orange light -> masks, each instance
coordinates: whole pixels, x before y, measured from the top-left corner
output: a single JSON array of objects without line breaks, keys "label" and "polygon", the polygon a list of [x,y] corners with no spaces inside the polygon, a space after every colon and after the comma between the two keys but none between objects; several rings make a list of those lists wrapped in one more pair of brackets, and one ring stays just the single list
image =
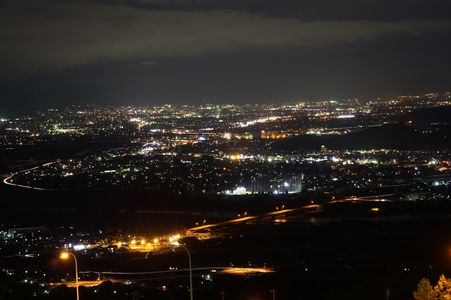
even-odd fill
[{"label": "orange light", "polygon": [[69,253],[67,252],[62,252],[60,255],[60,259],[61,259],[65,260],[69,258]]}]

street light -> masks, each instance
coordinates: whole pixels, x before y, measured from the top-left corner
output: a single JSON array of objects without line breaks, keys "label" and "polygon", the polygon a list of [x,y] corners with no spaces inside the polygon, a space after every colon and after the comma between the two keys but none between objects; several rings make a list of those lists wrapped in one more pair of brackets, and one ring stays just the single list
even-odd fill
[{"label": "street light", "polygon": [[67,251],[65,251],[60,254],[60,259],[66,260],[70,257],[72,256],[74,260],[75,268],[75,279],[76,295],[76,299],[79,300],[79,290],[78,271],[78,264],[76,256],[72,253]]},{"label": "street light", "polygon": [[175,241],[171,243],[171,244],[176,247],[180,247],[184,249],[186,252],[188,256],[189,268],[189,272],[190,290],[190,300],[193,300],[193,291],[192,274],[192,268],[191,255],[189,251],[185,246],[181,244],[177,241]]}]

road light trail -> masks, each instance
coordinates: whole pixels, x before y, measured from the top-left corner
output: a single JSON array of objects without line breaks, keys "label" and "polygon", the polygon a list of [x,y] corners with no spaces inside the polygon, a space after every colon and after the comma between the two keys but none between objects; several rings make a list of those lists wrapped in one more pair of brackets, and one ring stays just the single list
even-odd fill
[{"label": "road light trail", "polygon": [[[78,284],[79,287],[93,287],[98,286],[105,282],[110,281],[114,283],[120,283],[124,281],[122,280],[112,279],[109,279],[105,280],[89,280],[79,281]],[[76,287],[76,285],[77,283],[73,281],[68,281],[64,282],[57,282],[49,283],[50,286],[59,286],[66,285],[66,286],[71,288]]]},{"label": "road light trail", "polygon": [[187,230],[188,232],[192,232],[219,227],[227,225],[241,223],[249,221],[254,220],[262,219],[266,217],[272,217],[284,214],[295,212],[304,209],[314,208],[318,208],[321,206],[314,204],[310,204],[312,205],[308,205],[297,208],[290,209],[286,209],[278,210],[267,213],[260,215],[252,216],[248,216],[234,219],[222,222],[194,227]]},{"label": "road light trail", "polygon": [[[219,273],[237,275],[242,275],[262,273],[270,273],[275,271],[271,268],[255,267],[246,267],[214,266],[208,267],[202,267],[192,268],[192,271],[210,271],[215,272],[219,271]],[[155,271],[139,272],[101,271],[83,271],[78,273],[83,274],[87,274],[98,273],[104,275],[137,275],[135,276],[144,275],[153,275],[173,273],[181,273],[186,272],[190,269],[184,268],[185,269],[165,270]]]},{"label": "road light trail", "polygon": [[10,182],[10,181],[14,176],[18,174],[27,172],[35,170],[39,168],[48,166],[57,162],[58,161],[53,161],[51,162],[45,163],[41,165],[23,170],[13,173],[9,176],[4,179],[3,182],[5,184],[11,186],[29,189],[36,190],[47,191],[52,189],[41,188],[32,186],[17,184]]},{"label": "road light trail", "polygon": [[356,201],[357,202],[373,202],[390,201],[385,199],[382,200],[381,198],[383,198],[395,196],[394,192],[389,194],[385,194],[368,196],[350,197],[347,198],[330,201],[329,203],[337,203],[352,202]]}]

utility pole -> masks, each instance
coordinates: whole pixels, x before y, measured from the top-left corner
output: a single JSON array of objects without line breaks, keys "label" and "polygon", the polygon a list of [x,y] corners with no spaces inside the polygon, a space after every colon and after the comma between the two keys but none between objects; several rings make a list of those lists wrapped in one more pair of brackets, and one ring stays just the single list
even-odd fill
[{"label": "utility pole", "polygon": [[139,293],[137,290],[132,293],[133,297],[133,300],[139,300]]},{"label": "utility pole", "polygon": [[190,296],[190,300],[193,300],[193,288],[192,271],[192,266],[191,255],[188,249],[184,245],[180,244],[178,246],[184,249],[186,252],[188,256],[189,270],[189,278],[190,290],[189,288]]},{"label": "utility pole", "polygon": [[269,290],[270,293],[272,293],[272,299],[275,300],[276,300],[276,295],[277,291],[274,289]]}]

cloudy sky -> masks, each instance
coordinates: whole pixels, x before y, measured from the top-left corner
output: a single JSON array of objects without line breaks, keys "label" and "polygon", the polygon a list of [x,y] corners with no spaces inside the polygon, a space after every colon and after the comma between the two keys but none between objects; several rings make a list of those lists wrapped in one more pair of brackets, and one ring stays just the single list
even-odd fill
[{"label": "cloudy sky", "polygon": [[299,99],[311,99],[357,97],[368,98],[451,90],[451,0],[229,0],[117,0],[79,1],[3,0],[0,5],[0,114],[16,114],[34,109],[80,103],[116,104],[201,103],[259,103],[295,101]]}]

